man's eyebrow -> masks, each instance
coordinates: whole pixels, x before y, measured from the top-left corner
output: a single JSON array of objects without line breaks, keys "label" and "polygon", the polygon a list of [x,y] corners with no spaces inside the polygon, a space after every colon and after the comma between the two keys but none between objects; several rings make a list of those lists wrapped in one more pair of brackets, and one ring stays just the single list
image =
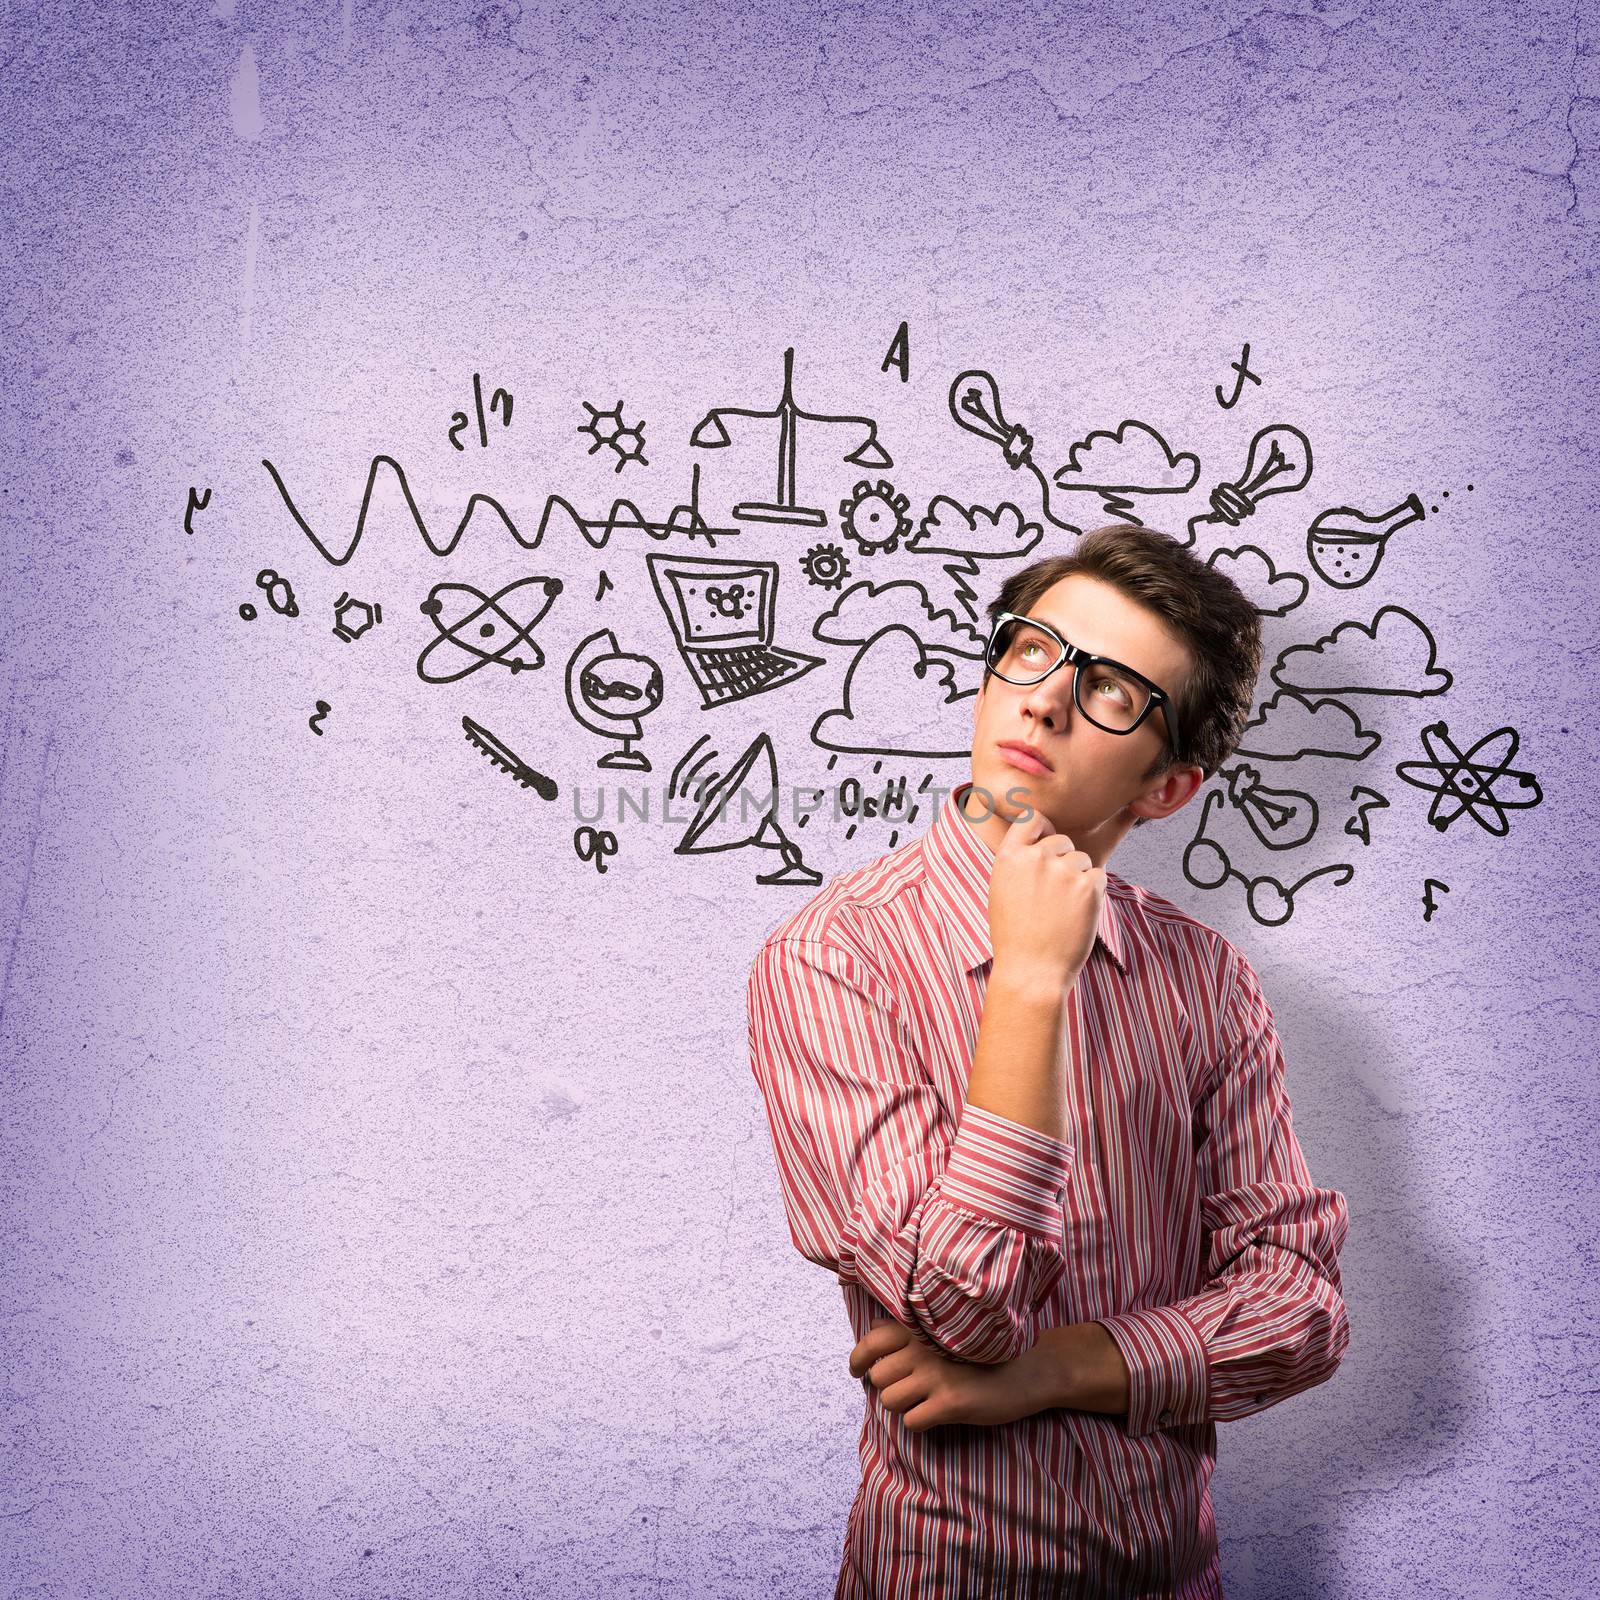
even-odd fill
[{"label": "man's eyebrow", "polygon": [[[1035,613],[1029,613],[1027,620],[1042,622],[1060,635],[1074,644],[1079,642],[1072,637],[1071,632],[1050,618],[1041,616]],[[1146,673],[1120,658],[1090,650],[1089,654],[1098,656],[1102,659],[1114,662],[1118,665],[1126,667],[1153,682],[1156,681]]]}]

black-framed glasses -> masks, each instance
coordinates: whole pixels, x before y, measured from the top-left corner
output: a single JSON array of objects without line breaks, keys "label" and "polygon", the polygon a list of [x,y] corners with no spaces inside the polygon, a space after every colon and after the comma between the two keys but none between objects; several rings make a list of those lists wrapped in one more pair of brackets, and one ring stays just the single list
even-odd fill
[{"label": "black-framed glasses", "polygon": [[1160,707],[1174,754],[1184,760],[1175,707],[1167,692],[1135,670],[1104,656],[1093,655],[1071,644],[1045,622],[1004,611],[996,616],[986,652],[987,669],[1004,681],[1023,687],[1036,684],[1067,663],[1074,668],[1073,691],[1076,708],[1094,725],[1115,734],[1133,734],[1154,707]]}]

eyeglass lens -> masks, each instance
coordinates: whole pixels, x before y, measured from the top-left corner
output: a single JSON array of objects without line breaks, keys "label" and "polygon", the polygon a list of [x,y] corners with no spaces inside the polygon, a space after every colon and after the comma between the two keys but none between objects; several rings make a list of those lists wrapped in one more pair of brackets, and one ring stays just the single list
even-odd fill
[{"label": "eyeglass lens", "polygon": [[[1090,721],[1112,732],[1127,732],[1138,722],[1150,699],[1150,689],[1142,682],[1105,661],[1080,662],[1075,675],[1074,689],[1077,706]],[[1040,681],[1062,661],[1065,651],[1051,634],[1022,622],[1008,620],[996,631],[988,656],[989,669],[1010,683],[1025,685]]]}]

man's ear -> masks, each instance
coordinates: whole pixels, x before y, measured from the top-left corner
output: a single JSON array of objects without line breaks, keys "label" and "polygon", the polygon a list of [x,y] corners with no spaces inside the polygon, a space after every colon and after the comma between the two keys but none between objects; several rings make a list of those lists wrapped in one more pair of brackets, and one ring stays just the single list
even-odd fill
[{"label": "man's ear", "polygon": [[1170,768],[1157,780],[1152,779],[1152,788],[1130,803],[1128,810],[1135,816],[1155,820],[1169,816],[1187,804],[1205,781],[1204,770],[1197,765],[1179,764]]}]

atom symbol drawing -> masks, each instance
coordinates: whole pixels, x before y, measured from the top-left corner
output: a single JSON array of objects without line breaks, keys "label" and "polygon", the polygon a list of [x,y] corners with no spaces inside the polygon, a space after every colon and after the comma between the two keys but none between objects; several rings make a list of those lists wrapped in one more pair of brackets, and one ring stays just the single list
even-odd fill
[{"label": "atom symbol drawing", "polygon": [[[1492,834],[1503,837],[1510,830],[1506,811],[1535,806],[1543,799],[1540,786],[1531,774],[1509,768],[1519,746],[1519,733],[1507,726],[1485,736],[1463,754],[1449,738],[1447,725],[1441,720],[1420,730],[1428,760],[1400,763],[1394,770],[1404,782],[1435,795],[1428,817],[1430,824],[1441,832],[1465,812]],[[1513,780],[1529,793],[1507,799],[1496,793],[1496,783]],[[1449,754],[1450,760],[1441,759],[1440,747]]]},{"label": "atom symbol drawing", "polygon": [[588,453],[592,455],[604,446],[609,446],[617,456],[615,471],[619,473],[628,462],[636,460],[641,464],[649,464],[643,453],[644,421],[628,426],[622,419],[623,402],[619,401],[613,409],[601,410],[586,401],[582,402],[590,418],[576,429],[594,439]]},{"label": "atom symbol drawing", "polygon": [[[503,666],[513,673],[542,667],[545,655],[531,634],[564,586],[558,578],[530,577],[519,579],[490,595],[469,584],[448,581],[435,584],[419,609],[432,620],[439,633],[421,652],[416,665],[419,677],[430,683],[454,682],[491,663]],[[437,653],[447,661],[464,657],[466,663],[449,672],[428,664]]]}]

